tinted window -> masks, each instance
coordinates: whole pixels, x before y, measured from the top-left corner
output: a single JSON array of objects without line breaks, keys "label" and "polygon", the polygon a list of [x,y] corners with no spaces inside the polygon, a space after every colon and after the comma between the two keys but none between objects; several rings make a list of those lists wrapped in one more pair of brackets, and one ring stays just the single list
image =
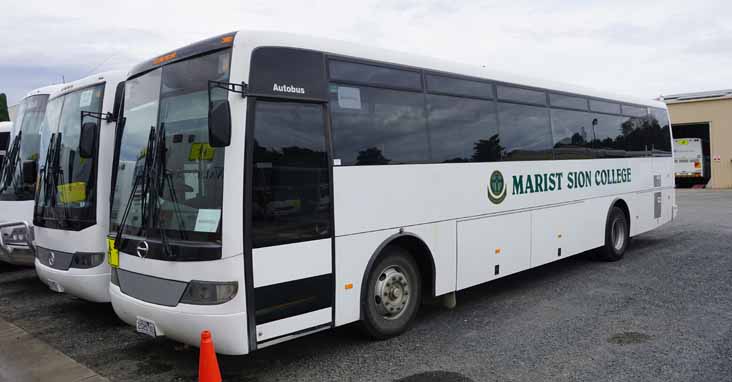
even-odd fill
[{"label": "tinted window", "polygon": [[545,92],[514,87],[502,86],[498,86],[498,97],[503,100],[521,102],[545,105],[546,103],[546,97]]},{"label": "tinted window", "polygon": [[427,75],[426,77],[427,87],[428,91],[458,95],[483,98],[494,98],[493,86],[489,83],[452,78],[432,75]]},{"label": "tinted window", "polygon": [[555,109],[551,111],[552,121],[555,159],[587,159],[593,157],[591,149],[594,136],[592,125],[593,117],[590,113],[584,112]]},{"label": "tinted window", "polygon": [[417,89],[421,89],[421,74],[416,72],[385,67],[333,60],[329,62],[330,79],[356,82],[375,85],[382,85],[392,87],[399,87]]},{"label": "tinted window", "polygon": [[622,105],[622,114],[635,117],[646,117],[648,113],[647,114],[647,109],[643,107],[632,106],[626,105]]},{"label": "tinted window", "polygon": [[653,133],[651,129],[650,119],[648,117],[642,118],[630,117],[632,118],[624,118],[621,129],[623,136],[626,153],[627,156],[638,157],[649,156],[653,139]]},{"label": "tinted window", "polygon": [[625,146],[625,139],[623,131],[623,123],[628,119],[624,117],[599,114],[593,114],[593,125],[595,136],[595,140],[593,146],[596,150],[597,157],[626,157]]},{"label": "tinted window", "polygon": [[426,122],[424,107],[424,95],[421,93],[331,84],[330,89],[330,106],[336,159],[340,159],[343,165],[370,165],[408,163],[423,163],[429,161],[429,155]]},{"label": "tinted window", "polygon": [[551,133],[548,108],[504,103],[499,103],[500,146],[504,151],[504,160],[547,160],[553,158]]},{"label": "tinted window", "polygon": [[660,109],[651,109],[651,127],[654,139],[652,145],[654,156],[671,156],[671,127],[667,111]]},{"label": "tinted window", "polygon": [[603,113],[620,114],[620,106],[619,104],[602,101],[594,100],[590,100],[590,110]]},{"label": "tinted window", "polygon": [[431,158],[433,162],[483,162],[500,160],[500,151],[495,105],[492,101],[436,95],[427,95],[429,133],[431,145]]},{"label": "tinted window", "polygon": [[253,236],[253,247],[259,247],[323,238],[330,236],[330,185],[324,134],[324,123],[322,105],[307,104],[267,102],[257,101],[255,115],[253,165]]},{"label": "tinted window", "polygon": [[552,93],[550,93],[550,104],[553,106],[584,110],[588,110],[588,101],[586,98],[570,96]]}]

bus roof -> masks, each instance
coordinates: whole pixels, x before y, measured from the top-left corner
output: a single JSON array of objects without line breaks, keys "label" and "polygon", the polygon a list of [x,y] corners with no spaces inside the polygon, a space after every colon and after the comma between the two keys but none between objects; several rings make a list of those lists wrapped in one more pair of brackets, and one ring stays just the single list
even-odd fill
[{"label": "bus roof", "polygon": [[50,98],[55,98],[78,89],[82,88],[109,80],[117,80],[121,81],[125,79],[126,75],[126,71],[117,70],[113,71],[108,71],[88,76],[62,85],[57,91],[52,94]]},{"label": "bus roof", "polygon": [[50,95],[60,90],[64,85],[62,84],[57,84],[55,85],[51,85],[35,89],[26,94],[23,98],[23,99],[27,98],[31,96],[40,95]]},{"label": "bus roof", "polygon": [[665,103],[654,100],[620,95],[552,81],[532,78],[493,70],[479,66],[463,64],[440,59],[361,45],[356,43],[326,38],[314,37],[305,35],[267,31],[242,30],[236,33],[236,42],[255,48],[261,46],[280,46],[322,51],[331,54],[348,56],[382,62],[451,73],[466,76],[550,90],[567,93],[572,93],[597,98],[647,106],[663,109],[667,109]]}]

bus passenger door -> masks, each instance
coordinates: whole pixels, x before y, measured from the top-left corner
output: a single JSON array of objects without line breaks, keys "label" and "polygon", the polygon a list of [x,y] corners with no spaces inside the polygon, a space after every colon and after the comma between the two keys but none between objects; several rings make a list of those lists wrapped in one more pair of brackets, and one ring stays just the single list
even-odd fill
[{"label": "bus passenger door", "polygon": [[252,256],[247,271],[247,300],[251,349],[275,343],[293,336],[327,328],[332,325],[334,309],[331,175],[326,140],[326,104],[294,101],[251,99],[249,103],[250,113],[248,123],[254,126],[248,133],[246,181],[249,187],[246,206],[249,225],[245,225],[248,253]]}]

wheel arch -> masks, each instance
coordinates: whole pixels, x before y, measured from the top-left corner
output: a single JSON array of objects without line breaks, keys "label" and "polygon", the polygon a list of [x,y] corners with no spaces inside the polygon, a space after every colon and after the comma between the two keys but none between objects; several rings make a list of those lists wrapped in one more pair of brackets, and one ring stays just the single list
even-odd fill
[{"label": "wheel arch", "polygon": [[624,213],[626,217],[628,225],[628,232],[630,237],[630,234],[632,225],[632,221],[629,207],[626,201],[622,198],[615,198],[609,207],[606,217],[606,225],[607,227],[607,222],[610,217],[610,213],[613,207],[619,207]]},{"label": "wheel arch", "polygon": [[[417,264],[421,275],[423,296],[435,297],[435,284],[436,272],[434,258],[432,252],[427,244],[418,235],[411,232],[401,231],[386,238],[376,249],[371,256],[369,260],[362,276],[361,289],[361,305],[366,300],[365,297],[368,292],[367,281],[369,275],[372,270],[375,263],[385,252],[384,250],[390,246],[399,246],[409,252]],[[362,316],[363,309],[361,309]]]}]

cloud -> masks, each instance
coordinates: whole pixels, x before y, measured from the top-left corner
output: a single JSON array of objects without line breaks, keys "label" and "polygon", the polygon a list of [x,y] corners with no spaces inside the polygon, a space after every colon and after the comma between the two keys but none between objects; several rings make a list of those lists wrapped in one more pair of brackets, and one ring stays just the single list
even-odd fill
[{"label": "cloud", "polygon": [[124,2],[99,0],[93,2],[77,0],[64,1],[37,0],[10,3],[0,30],[7,44],[0,60],[0,91],[8,91],[11,103],[40,82],[59,80],[52,73],[63,73],[68,81],[95,71],[126,68],[137,62],[201,39],[237,29],[270,29],[335,38],[489,67],[493,69],[566,82],[603,90],[649,98],[675,92],[732,87],[732,54],[729,49],[732,31],[727,19],[732,12],[732,2],[719,0],[691,1],[675,0],[651,0],[640,2],[633,0],[600,1],[582,0],[547,1],[525,0],[500,1],[392,0],[362,0],[355,2],[328,0],[310,2],[266,0],[199,2],[128,0]]}]

